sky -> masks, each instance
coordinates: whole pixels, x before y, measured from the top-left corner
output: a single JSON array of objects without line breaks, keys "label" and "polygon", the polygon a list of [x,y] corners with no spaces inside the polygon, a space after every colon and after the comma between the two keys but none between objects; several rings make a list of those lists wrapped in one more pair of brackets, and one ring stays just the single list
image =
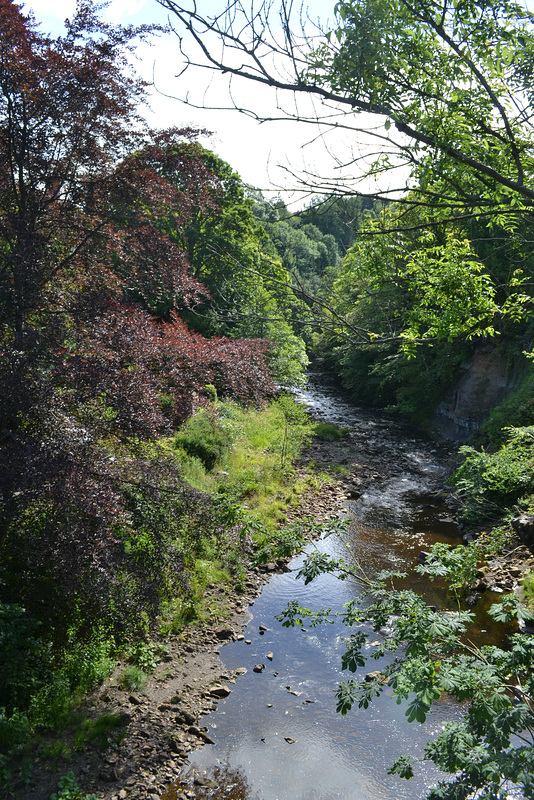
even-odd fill
[{"label": "sky", "polygon": [[[183,65],[175,34],[159,35],[152,46],[144,45],[139,48],[136,68],[145,79],[156,84],[150,99],[151,110],[147,114],[150,125],[159,128],[192,125],[213,131],[213,137],[201,141],[230,164],[241,176],[244,182],[262,190],[269,198],[281,192],[286,201],[302,202],[302,195],[296,195],[290,191],[297,183],[288,171],[299,172],[305,170],[331,174],[335,167],[335,141],[328,145],[316,135],[320,132],[309,125],[287,122],[261,124],[234,111],[219,111],[191,108],[178,99],[189,92],[201,105],[205,96],[208,104],[230,105],[226,79],[205,70],[190,71],[178,78]],[[154,0],[111,0],[102,14],[103,18],[115,24],[167,23],[167,12]],[[63,21],[74,13],[75,0],[21,0],[25,11],[32,10],[43,32],[58,35],[63,31]],[[254,105],[258,110],[276,112],[274,91],[246,81],[232,87],[241,105]],[[334,0],[306,0],[311,16],[325,20],[334,5]],[[224,7],[224,0],[200,0],[199,6],[205,5],[211,12]]]}]

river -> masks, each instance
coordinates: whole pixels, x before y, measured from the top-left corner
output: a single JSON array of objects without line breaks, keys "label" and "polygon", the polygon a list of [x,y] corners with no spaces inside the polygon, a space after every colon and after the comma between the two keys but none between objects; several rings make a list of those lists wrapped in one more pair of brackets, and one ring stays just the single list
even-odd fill
[{"label": "river", "polygon": [[[275,618],[290,600],[298,599],[301,604],[314,609],[323,606],[339,609],[360,591],[357,584],[324,575],[306,587],[294,578],[303,556],[291,562],[291,572],[274,575],[251,608],[244,641],[231,642],[220,651],[227,670],[246,669],[216,711],[202,720],[214,742],[191,755],[192,773],[204,775],[220,787],[213,792],[191,782],[188,797],[236,800],[416,800],[441,778],[431,763],[420,762],[411,781],[387,775],[387,767],[403,752],[421,760],[426,739],[441,729],[443,722],[460,717],[461,708],[448,700],[438,703],[424,725],[406,722],[405,706],[395,704],[388,690],[366,710],[354,709],[344,717],[336,713],[334,691],[339,681],[349,676],[339,668],[346,629],[339,623],[301,630],[284,628]],[[395,467],[391,476],[375,480],[358,500],[347,501],[341,515],[351,520],[346,535],[322,540],[313,545],[326,552],[355,558],[368,573],[385,568],[412,569],[419,554],[437,541],[456,543],[461,540],[458,529],[436,492],[448,469],[439,447],[396,420],[357,409],[339,397],[335,390],[314,381],[313,376],[308,387],[297,395],[317,418],[350,428],[348,445],[364,442],[368,453],[387,455]],[[411,583],[416,590],[429,591],[428,583],[419,577]],[[266,664],[262,673],[252,671],[255,664]],[[378,668],[373,660],[362,672]],[[431,602],[441,602],[436,589]]]}]

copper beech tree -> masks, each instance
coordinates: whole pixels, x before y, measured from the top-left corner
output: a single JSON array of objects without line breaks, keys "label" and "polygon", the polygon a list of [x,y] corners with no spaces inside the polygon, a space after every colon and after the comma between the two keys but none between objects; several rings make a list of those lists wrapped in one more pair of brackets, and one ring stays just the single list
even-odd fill
[{"label": "copper beech tree", "polygon": [[[53,39],[43,34],[12,0],[0,0],[0,385],[0,587],[5,601],[23,603],[35,613],[44,613],[59,630],[74,619],[79,628],[99,620],[115,630],[132,627],[155,614],[162,598],[184,580],[185,540],[215,528],[207,501],[184,485],[176,465],[147,444],[186,418],[209,382],[221,393],[258,402],[274,391],[267,366],[268,343],[254,340],[205,339],[189,330],[178,314],[209,294],[192,275],[186,254],[177,243],[193,212],[213,210],[220,187],[196,140],[199,132],[188,128],[155,133],[146,129],[137,113],[146,88],[129,67],[128,56],[136,40],[154,34],[153,29],[112,27],[100,21],[95,4],[81,0],[64,36]],[[174,311],[162,322],[147,312],[161,296]]]}]

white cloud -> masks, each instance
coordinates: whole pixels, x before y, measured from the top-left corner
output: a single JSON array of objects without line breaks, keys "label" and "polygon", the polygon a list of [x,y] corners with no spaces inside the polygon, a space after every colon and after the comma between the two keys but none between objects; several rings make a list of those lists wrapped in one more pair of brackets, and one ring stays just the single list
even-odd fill
[{"label": "white cloud", "polygon": [[[153,46],[140,45],[135,67],[146,80],[152,82],[153,72],[159,93],[152,94],[149,124],[158,128],[194,126],[214,130],[214,137],[204,143],[240,173],[244,181],[260,188],[274,190],[295,185],[295,180],[277,165],[282,164],[297,173],[305,169],[330,174],[340,171],[334,152],[338,157],[347,144],[338,135],[329,155],[317,129],[312,126],[287,122],[271,123],[262,125],[236,112],[193,108],[175,99],[189,94],[198,104],[230,106],[232,102],[225,77],[213,75],[210,89],[205,90],[211,78],[207,70],[188,70],[182,77],[177,77],[183,65],[176,37],[171,34],[156,36]],[[161,23],[166,21],[166,13],[155,0],[113,0],[103,12],[105,20],[117,24]],[[62,31],[61,22],[75,12],[75,0],[27,0],[26,8],[31,7],[43,30],[58,36]],[[235,81],[234,98],[239,105],[255,109],[269,116],[279,116],[276,93],[250,83]],[[311,14],[328,14],[334,0],[307,0]],[[313,144],[307,144],[314,137],[319,139]],[[222,6],[225,0],[218,0],[217,5]]]},{"label": "white cloud", "polygon": [[38,22],[42,22],[44,28],[47,32],[51,23],[61,23],[67,18],[71,18],[75,12],[76,4],[76,0],[54,0],[54,3],[49,0],[28,0],[28,2],[24,2],[24,11],[32,10]]}]

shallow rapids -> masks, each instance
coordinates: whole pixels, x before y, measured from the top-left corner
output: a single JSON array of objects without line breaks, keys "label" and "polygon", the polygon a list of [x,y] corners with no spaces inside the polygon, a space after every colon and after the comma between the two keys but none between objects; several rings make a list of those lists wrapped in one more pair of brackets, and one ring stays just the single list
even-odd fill
[{"label": "shallow rapids", "polygon": [[[460,716],[460,707],[447,701],[438,704],[424,726],[406,721],[404,705],[393,703],[388,691],[366,710],[354,709],[344,717],[336,713],[334,691],[339,681],[349,677],[339,668],[346,629],[338,623],[306,630],[286,629],[275,618],[290,600],[296,599],[305,607],[339,609],[359,592],[357,584],[324,575],[306,587],[294,578],[303,556],[292,561],[290,573],[274,575],[250,610],[251,618],[244,633],[247,641],[236,641],[222,648],[221,657],[228,670],[246,668],[247,672],[237,680],[229,697],[219,703],[218,710],[202,719],[215,743],[190,755],[193,768],[220,786],[214,794],[202,786],[191,786],[189,797],[246,800],[417,800],[441,777],[431,764],[423,763],[409,782],[387,774],[387,767],[403,752],[421,759],[425,740],[448,720]],[[352,521],[345,537],[331,537],[314,545],[327,552],[352,556],[368,573],[389,567],[409,571],[417,562],[418,554],[437,541],[460,542],[459,532],[437,492],[447,469],[436,445],[397,421],[358,410],[339,398],[334,391],[311,381],[308,389],[299,393],[299,399],[320,419],[349,428],[348,452],[365,449],[369,456],[385,458],[393,465],[386,476],[379,475],[357,500],[348,500],[341,514]],[[412,584],[415,589],[430,591],[420,576]],[[255,664],[266,664],[262,673],[252,671]],[[362,672],[378,668],[373,660]]]}]

